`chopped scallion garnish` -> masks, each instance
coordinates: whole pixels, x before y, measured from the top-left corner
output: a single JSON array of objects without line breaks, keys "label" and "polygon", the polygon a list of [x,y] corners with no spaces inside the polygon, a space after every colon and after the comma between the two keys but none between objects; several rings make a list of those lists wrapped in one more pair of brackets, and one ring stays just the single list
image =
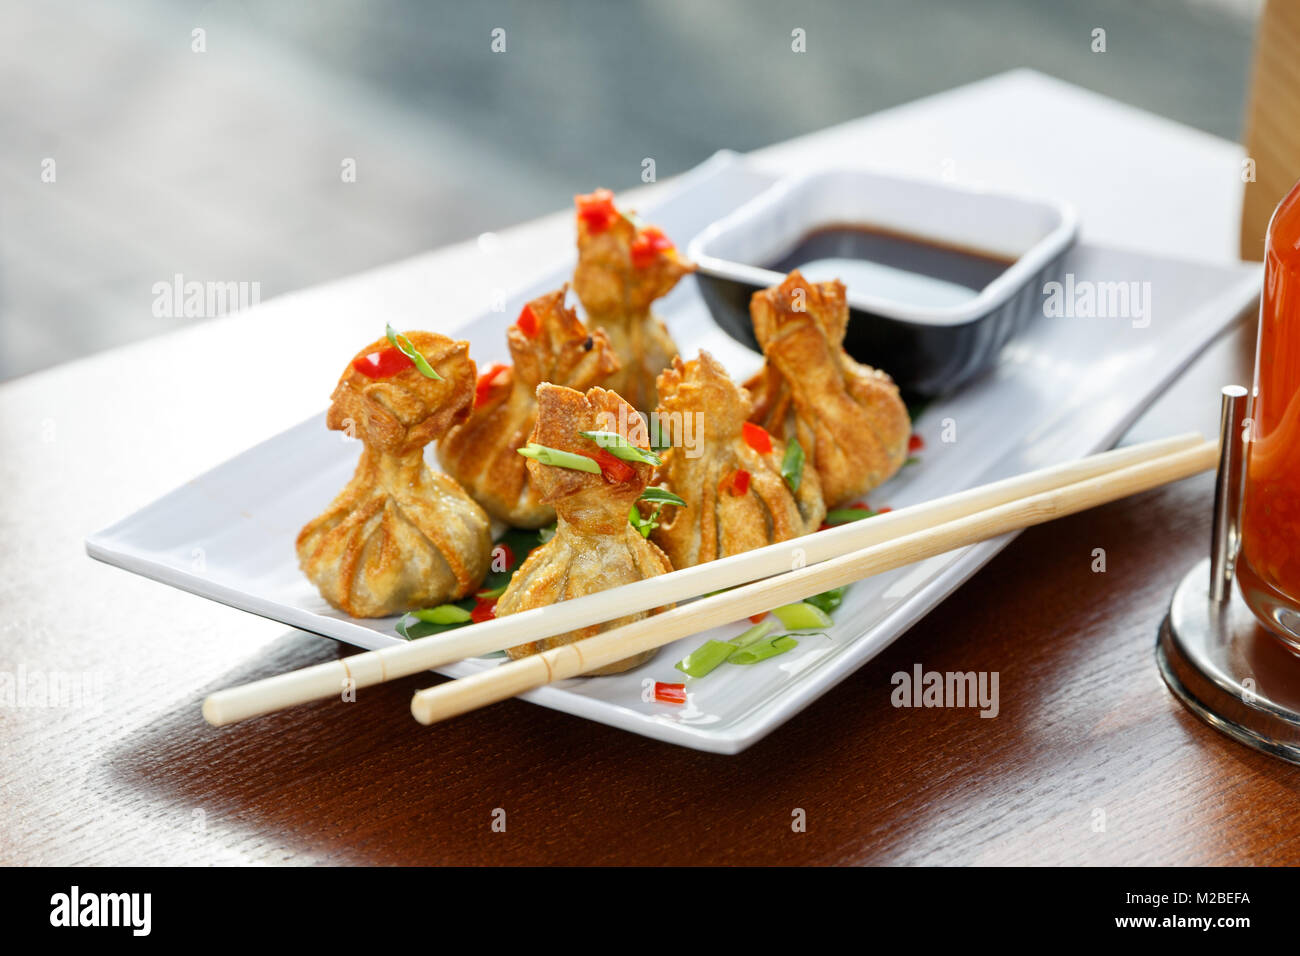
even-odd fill
[{"label": "chopped scallion garnish", "polygon": [[780,620],[785,627],[794,630],[810,630],[831,627],[832,621],[829,614],[816,605],[805,602],[797,602],[773,609],[772,613]]},{"label": "chopped scallion garnish", "polygon": [[798,641],[790,635],[780,635],[751,645],[743,649],[737,651],[728,658],[728,662],[739,665],[748,665],[780,655],[792,649],[798,645]]},{"label": "chopped scallion garnish", "polygon": [[422,354],[413,345],[407,337],[396,332],[389,323],[386,327],[386,335],[391,344],[405,355],[410,358],[418,370],[426,377],[437,380],[442,378]]},{"label": "chopped scallion garnish", "polygon": [[640,533],[643,538],[648,538],[653,530],[658,527],[658,519],[661,508],[657,508],[647,517],[643,515],[635,504],[630,507],[628,518],[634,529]]},{"label": "chopped scallion garnish", "polygon": [[599,431],[583,431],[579,433],[621,460],[644,463],[657,466],[662,464],[662,458],[652,452],[634,445],[621,435],[615,432]]},{"label": "chopped scallion garnish", "polygon": [[805,460],[805,454],[797,438],[792,436],[789,440],[782,460],[781,473],[792,492],[797,492],[800,486]]},{"label": "chopped scallion garnish", "polygon": [[665,489],[656,487],[648,487],[640,496],[638,500],[659,503],[659,507],[655,508],[648,517],[642,515],[636,504],[632,506],[629,513],[629,521],[632,525],[644,538],[648,538],[653,530],[658,527],[663,504],[671,504],[681,507],[686,507],[686,502],[678,496]]},{"label": "chopped scallion garnish", "polygon": [[715,669],[739,650],[730,642],[710,640],[673,665],[689,677],[697,678],[703,677]]},{"label": "chopped scallion garnish", "polygon": [[813,596],[805,599],[804,603],[812,605],[829,614],[838,608],[842,602],[847,586],[842,586]]},{"label": "chopped scallion garnish", "polygon": [[640,496],[639,500],[672,504],[681,507],[686,507],[687,503],[677,495],[666,489],[651,486],[645,489]]},{"label": "chopped scallion garnish", "polygon": [[824,521],[826,525],[839,525],[875,516],[879,513],[865,508],[846,508],[844,509],[834,509],[827,512]]},{"label": "chopped scallion garnish", "polygon": [[538,461],[543,464],[571,469],[599,475],[601,471],[599,464],[593,459],[583,455],[556,449],[530,442],[517,450],[519,454]]},{"label": "chopped scallion garnish", "polygon": [[710,640],[673,666],[692,677],[703,677],[737,653],[767,637],[775,628],[775,624],[770,620],[766,620],[743,632],[735,638],[728,641]]},{"label": "chopped scallion garnish", "polygon": [[775,624],[769,619],[765,619],[742,633],[728,642],[737,648],[742,649],[768,636],[775,628]]},{"label": "chopped scallion garnish", "polygon": [[411,611],[412,616],[421,621],[432,624],[453,624],[471,621],[471,612],[454,604],[444,604],[435,607]]}]

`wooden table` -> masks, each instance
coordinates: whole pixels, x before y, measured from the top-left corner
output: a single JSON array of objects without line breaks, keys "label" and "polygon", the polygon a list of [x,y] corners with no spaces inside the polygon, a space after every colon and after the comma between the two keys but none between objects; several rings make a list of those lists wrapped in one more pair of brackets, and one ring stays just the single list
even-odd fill
[{"label": "wooden table", "polygon": [[[85,672],[102,681],[101,707],[0,707],[0,863],[1060,863],[1294,863],[1300,860],[1300,822],[1293,811],[1300,771],[1226,740],[1194,719],[1163,688],[1152,659],[1155,632],[1175,581],[1208,547],[1210,476],[1029,531],[885,653],[761,743],[735,758],[695,753],[515,701],[427,730],[409,720],[409,696],[427,677],[363,691],[356,705],[312,705],[218,732],[200,720],[199,702],[206,691],[334,657],[337,645],[89,561],[82,537],[322,406],[317,373],[372,333],[377,318],[448,328],[486,306],[493,289],[526,280],[564,256],[571,241],[565,212],[483,243],[469,243],[24,379],[0,388],[0,529],[0,673]],[[856,162],[1068,195],[1081,206],[1086,238],[1218,261],[1232,255],[1240,199],[1239,148],[1031,73],[1016,72],[762,152],[761,161],[783,169],[820,161]],[[1249,379],[1254,331],[1248,323],[1218,344],[1142,419],[1126,441],[1196,428],[1213,433],[1219,385]],[[990,721],[969,710],[894,710],[889,675],[919,662],[933,670],[998,670],[1002,713]],[[1108,551],[1107,573],[1090,571],[1094,547]],[[791,831],[794,809],[807,812],[807,832]],[[492,830],[496,808],[506,810],[506,832]]]}]

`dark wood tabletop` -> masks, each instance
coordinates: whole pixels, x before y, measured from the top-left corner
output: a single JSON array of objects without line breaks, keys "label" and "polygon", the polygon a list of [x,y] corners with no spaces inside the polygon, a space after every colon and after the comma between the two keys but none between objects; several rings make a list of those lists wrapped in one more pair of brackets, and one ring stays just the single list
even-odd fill
[{"label": "dark wood tabletop", "polygon": [[[1208,552],[1212,476],[1206,475],[1028,531],[888,649],[763,741],[736,757],[694,752],[513,700],[429,729],[411,722],[408,701],[427,675],[363,690],[355,704],[323,702],[218,730],[203,723],[198,706],[206,692],[345,654],[344,647],[92,562],[82,554],[82,537],[248,445],[248,429],[269,435],[319,406],[305,370],[275,358],[288,343],[256,312],[6,385],[2,413],[5,548],[0,556],[1,672],[97,674],[104,688],[96,707],[0,707],[0,864],[360,863],[364,864],[1023,863],[1227,864],[1300,862],[1299,769],[1234,743],[1198,721],[1168,693],[1156,671],[1152,647],[1172,589],[1186,568]],[[1248,319],[1212,347],[1135,425],[1125,442],[1196,429],[1213,434],[1221,384],[1250,381],[1254,328]],[[999,672],[1001,711],[990,720],[971,709],[895,709],[890,675],[918,664],[927,670]],[[356,333],[322,318],[320,342],[299,342],[308,353],[328,352]],[[1106,572],[1093,571],[1095,548],[1106,551]],[[801,809],[807,830],[791,827]]]}]

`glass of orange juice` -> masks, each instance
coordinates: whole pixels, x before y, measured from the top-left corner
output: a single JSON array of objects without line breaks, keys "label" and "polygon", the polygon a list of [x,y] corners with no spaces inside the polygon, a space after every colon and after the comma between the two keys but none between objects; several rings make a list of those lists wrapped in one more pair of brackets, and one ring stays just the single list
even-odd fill
[{"label": "glass of orange juice", "polygon": [[1275,210],[1267,235],[1264,280],[1247,455],[1241,530],[1241,549],[1235,572],[1244,600],[1262,623],[1300,654],[1300,182]]}]

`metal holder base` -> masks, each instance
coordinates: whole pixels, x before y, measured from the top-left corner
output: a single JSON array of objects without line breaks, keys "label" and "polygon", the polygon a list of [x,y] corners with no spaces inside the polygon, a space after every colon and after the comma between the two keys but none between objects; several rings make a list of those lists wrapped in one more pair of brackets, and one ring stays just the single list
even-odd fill
[{"label": "metal holder base", "polygon": [[1260,625],[1234,587],[1220,604],[1211,599],[1211,561],[1205,558],[1184,577],[1175,592],[1160,631],[1155,652],[1160,673],[1172,692],[1198,717],[1235,740],[1295,764],[1300,764],[1300,658]]}]

